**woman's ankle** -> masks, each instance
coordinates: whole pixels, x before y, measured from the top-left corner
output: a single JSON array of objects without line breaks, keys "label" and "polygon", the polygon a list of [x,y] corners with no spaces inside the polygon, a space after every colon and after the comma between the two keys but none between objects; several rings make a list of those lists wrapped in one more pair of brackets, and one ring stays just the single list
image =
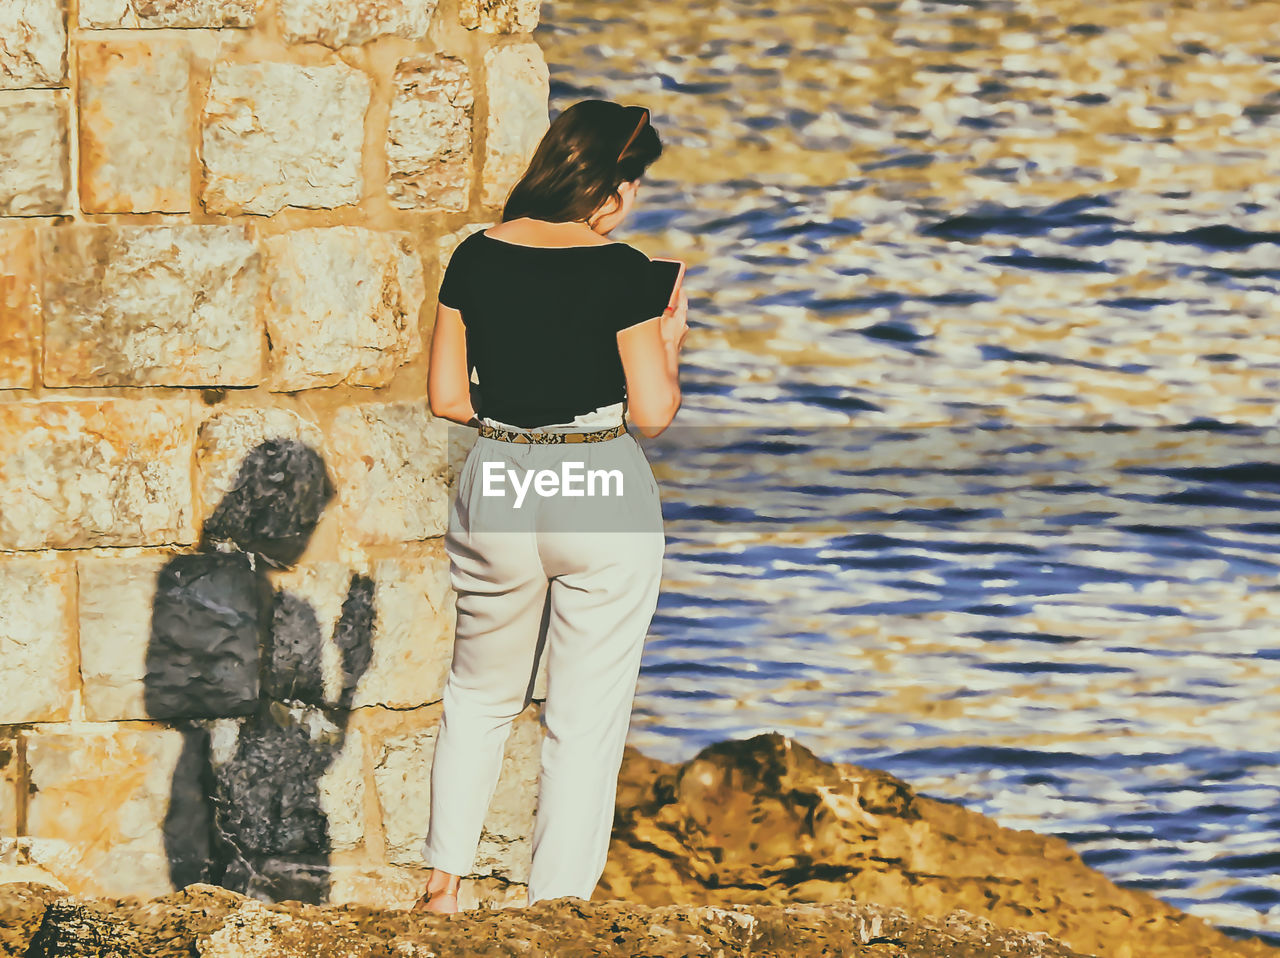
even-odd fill
[{"label": "woman's ankle", "polygon": [[441,894],[456,895],[460,887],[461,876],[446,872],[440,869],[433,869],[428,881],[428,889],[430,894]]}]

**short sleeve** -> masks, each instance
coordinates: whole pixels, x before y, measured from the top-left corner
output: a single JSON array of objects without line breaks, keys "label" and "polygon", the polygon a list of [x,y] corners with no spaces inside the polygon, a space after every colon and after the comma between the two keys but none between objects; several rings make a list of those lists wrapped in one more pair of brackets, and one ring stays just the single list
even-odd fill
[{"label": "short sleeve", "polygon": [[455,309],[462,309],[466,298],[465,294],[468,251],[465,239],[455,247],[442,277],[438,298],[439,303]]},{"label": "short sleeve", "polygon": [[613,317],[616,332],[662,315],[668,302],[656,292],[651,261],[643,252],[636,250],[634,258],[629,256],[618,286]]}]

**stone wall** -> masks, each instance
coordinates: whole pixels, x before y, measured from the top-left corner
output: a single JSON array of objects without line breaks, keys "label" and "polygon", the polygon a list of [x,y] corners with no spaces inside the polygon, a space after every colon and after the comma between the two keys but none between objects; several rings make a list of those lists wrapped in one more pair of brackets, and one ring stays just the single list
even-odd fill
[{"label": "stone wall", "polygon": [[[426,354],[441,269],[459,239],[498,220],[501,205],[548,124],[548,70],[534,40],[539,0],[6,0],[0,4],[0,865],[38,864],[80,894],[151,895],[206,880],[259,897],[407,905],[424,888],[430,765],[454,616],[442,543],[455,444],[426,406]],[[465,901],[522,902],[536,794],[541,675],[533,704],[517,721]]]}]

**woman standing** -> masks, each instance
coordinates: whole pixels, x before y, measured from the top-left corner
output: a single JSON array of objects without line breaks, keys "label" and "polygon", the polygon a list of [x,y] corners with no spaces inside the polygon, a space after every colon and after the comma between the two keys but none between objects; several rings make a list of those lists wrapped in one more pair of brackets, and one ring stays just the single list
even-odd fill
[{"label": "woman standing", "polygon": [[430,355],[428,392],[432,414],[480,429],[459,476],[445,543],[458,606],[455,639],[431,773],[431,809],[423,856],[433,869],[416,909],[456,912],[459,880],[471,870],[512,722],[531,701],[539,654],[548,654],[544,728],[528,902],[570,895],[588,900],[604,869],[613,822],[616,788],[645,639],[656,604],[664,549],[659,492],[640,446],[624,427],[624,412],[646,437],[662,433],[679,408],[678,358],[687,330],[683,291],[672,309],[652,282],[649,257],[635,247],[603,238],[630,214],[642,174],[663,150],[647,109],[585,99],[564,110],[550,125],[504,206],[501,224],[469,235],[455,249],[442,280]]}]

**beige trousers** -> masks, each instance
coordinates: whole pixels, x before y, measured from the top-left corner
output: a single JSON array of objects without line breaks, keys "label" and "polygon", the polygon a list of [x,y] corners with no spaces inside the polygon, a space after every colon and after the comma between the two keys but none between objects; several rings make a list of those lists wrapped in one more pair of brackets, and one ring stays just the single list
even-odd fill
[{"label": "beige trousers", "polygon": [[[431,772],[430,819],[423,851],[427,865],[464,877],[472,872],[484,820],[495,790],[511,722],[530,703],[540,655],[549,657],[528,901],[568,896],[589,899],[604,870],[613,822],[617,782],[647,630],[656,607],[665,545],[658,488],[639,444],[628,434],[599,443],[519,444],[478,437],[459,475],[445,545],[457,601],[456,632]],[[573,494],[574,482],[536,479],[547,472],[582,476],[581,489],[595,472],[594,495]]]}]

